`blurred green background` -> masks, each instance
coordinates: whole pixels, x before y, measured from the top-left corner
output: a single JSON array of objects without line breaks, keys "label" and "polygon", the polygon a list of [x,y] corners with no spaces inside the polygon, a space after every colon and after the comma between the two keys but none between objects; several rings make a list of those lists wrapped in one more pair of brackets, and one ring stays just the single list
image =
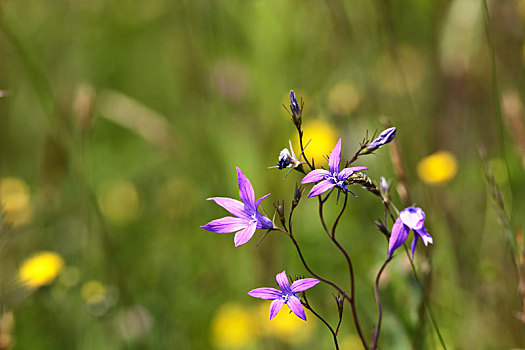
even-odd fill
[{"label": "blurred green background", "polygon": [[[283,108],[291,88],[305,101],[304,124],[311,154],[320,166],[340,136],[343,140],[343,158],[350,158],[365,135],[384,128],[385,116],[395,125],[411,201],[424,209],[434,246],[418,248],[415,261],[427,285],[427,295],[448,349],[496,349],[525,347],[523,308],[516,265],[523,267],[523,238],[525,128],[523,118],[525,1],[490,1],[488,33],[494,45],[488,45],[482,0],[323,1],[231,0],[214,1],[58,0],[50,2],[4,0],[0,2],[0,195],[3,217],[0,234],[0,349],[331,349],[331,335],[311,313],[306,324],[282,312],[276,320],[268,321],[269,302],[251,298],[245,292],[257,287],[275,286],[275,275],[285,269],[291,275],[306,273],[289,239],[274,231],[256,248],[261,231],[245,246],[233,248],[233,235],[209,233],[198,227],[227,213],[206,198],[213,196],[238,197],[235,166],[240,167],[254,185],[257,197],[272,192],[262,205],[270,218],[273,214],[272,200],[285,199],[288,206],[301,174],[294,172],[283,182],[284,172],[266,168],[276,164],[279,151],[295,140],[294,127]],[[386,271],[381,288],[384,316],[380,345],[386,349],[428,349],[441,348],[405,255],[400,251]],[[375,274],[387,255],[387,243],[373,223],[384,215],[381,203],[361,188],[353,188],[360,198],[351,198],[337,235],[351,254],[357,275],[357,305],[367,339],[378,315],[372,291]],[[323,234],[314,200],[303,200],[295,215],[294,229],[311,267],[348,288],[344,259]],[[394,201],[402,207],[396,191],[397,181],[388,146],[357,162],[370,168],[367,174],[376,181],[383,175],[392,182]],[[485,179],[479,148],[484,148],[510,220],[510,228],[501,225]],[[309,292],[309,301],[333,323],[338,319],[330,288],[320,285]],[[343,349],[360,347],[348,308],[339,338]],[[335,216],[335,202],[329,202],[329,219]],[[509,245],[505,232],[517,243]]]}]

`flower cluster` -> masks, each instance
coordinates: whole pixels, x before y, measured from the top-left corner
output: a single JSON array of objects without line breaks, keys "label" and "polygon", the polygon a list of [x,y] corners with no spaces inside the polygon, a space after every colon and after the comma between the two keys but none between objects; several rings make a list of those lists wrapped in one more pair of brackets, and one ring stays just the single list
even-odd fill
[{"label": "flower cluster", "polygon": [[[290,282],[284,270],[276,275],[276,280],[280,289],[270,288],[258,288],[247,292],[250,296],[271,301],[270,310],[270,319],[274,318],[285,304],[299,318],[306,321],[305,308],[311,310],[314,315],[322,320],[332,333],[337,348],[337,334],[342,318],[344,303],[350,303],[354,321],[364,347],[368,349],[368,344],[360,329],[355,303],[354,284],[353,277],[350,292],[346,291],[335,283],[318,275],[310,269],[292,232],[292,216],[306,188],[296,185],[289,214],[285,215],[284,200],[279,200],[274,204],[281,226],[276,225],[271,219],[259,211],[260,204],[270,193],[256,200],[253,186],[244,173],[237,167],[238,188],[240,200],[226,197],[214,197],[208,198],[224,208],[232,215],[213,220],[201,227],[214,233],[235,233],[234,240],[235,247],[246,244],[254,235],[257,229],[272,231],[279,231],[286,234],[292,241],[305,267],[315,278],[303,278]],[[344,255],[352,272],[352,267],[349,254],[337,240],[335,234],[336,227],[346,207],[348,193],[355,195],[348,187],[352,185],[360,185],[367,191],[381,198],[385,208],[385,218],[389,216],[395,218],[396,207],[390,206],[391,197],[389,193],[390,183],[382,176],[378,187],[363,171],[368,170],[367,166],[349,166],[361,156],[372,153],[379,148],[393,141],[396,134],[396,127],[391,127],[380,133],[378,137],[371,141],[366,139],[361,143],[361,147],[350,160],[346,161],[345,166],[341,169],[341,151],[342,139],[338,140],[329,155],[327,169],[315,167],[312,159],[311,163],[306,156],[302,138],[304,133],[301,125],[304,102],[299,103],[293,89],[290,93],[290,114],[299,134],[301,154],[297,157],[289,140],[290,149],[284,148],[279,154],[277,165],[269,168],[285,169],[296,170],[304,175],[301,180],[301,185],[315,183],[308,194],[308,198],[315,197],[327,193],[323,198],[319,197],[319,214],[325,231],[336,246]],[[387,263],[391,260],[396,249],[404,245],[411,230],[415,232],[411,246],[412,258],[420,238],[426,246],[434,242],[424,225],[425,213],[421,208],[411,206],[404,209],[399,213],[390,232],[387,224],[379,221],[377,225],[382,233],[389,237],[388,251],[385,262],[379,271],[376,281],[376,299],[381,309],[377,289],[379,278]],[[339,314],[339,324],[335,330],[317,313],[311,307],[304,292],[321,282],[335,289],[337,294],[335,298]],[[344,203],[330,231],[323,215],[323,206],[335,189],[339,194],[344,194]],[[372,332],[370,349],[377,349],[381,318],[378,319],[377,332]]]}]

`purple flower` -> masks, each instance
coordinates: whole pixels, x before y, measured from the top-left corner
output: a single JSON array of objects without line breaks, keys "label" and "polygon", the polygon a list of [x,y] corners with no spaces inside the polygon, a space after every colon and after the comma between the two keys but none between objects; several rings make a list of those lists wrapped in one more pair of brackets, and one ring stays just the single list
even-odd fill
[{"label": "purple flower", "polygon": [[276,280],[281,290],[279,290],[272,288],[259,288],[252,290],[248,293],[250,296],[267,300],[273,300],[270,307],[270,319],[276,316],[285,303],[295,315],[306,321],[306,317],[304,309],[299,299],[296,294],[304,291],[318,284],[320,281],[312,278],[300,279],[294,282],[290,285],[285,271],[284,271],[276,275]]},{"label": "purple flower", "polygon": [[312,171],[305,176],[301,182],[303,184],[321,181],[313,187],[308,196],[308,198],[319,195],[337,186],[342,190],[349,191],[344,182],[355,172],[369,169],[366,167],[353,167],[345,168],[339,172],[339,168],[341,157],[341,138],[332,151],[329,158],[329,170],[317,169]]},{"label": "purple flower", "polygon": [[290,90],[290,107],[293,113],[296,117],[299,117],[301,113],[301,109],[299,103],[293,90]]},{"label": "purple flower", "polygon": [[231,233],[236,232],[234,239],[235,247],[242,245],[248,242],[254,234],[256,229],[271,229],[275,226],[271,220],[257,211],[259,205],[263,199],[271,194],[268,194],[262,197],[255,202],[254,190],[251,183],[239,168],[237,168],[239,190],[239,194],[242,202],[231,198],[223,197],[214,197],[206,199],[213,200],[236,217],[229,216],[214,220],[201,227],[209,231],[219,233]]},{"label": "purple flower", "polygon": [[386,144],[390,142],[394,139],[396,132],[396,127],[392,127],[385,130],[374,140],[369,144],[367,148],[368,152],[371,152]]},{"label": "purple flower", "polygon": [[391,257],[394,251],[399,247],[404,244],[408,236],[410,230],[414,230],[414,239],[411,244],[412,258],[413,259],[417,241],[421,238],[426,247],[427,245],[433,243],[433,239],[424,227],[425,213],[421,208],[415,207],[408,207],[400,212],[399,216],[393,226],[389,242],[389,250],[388,257]]}]

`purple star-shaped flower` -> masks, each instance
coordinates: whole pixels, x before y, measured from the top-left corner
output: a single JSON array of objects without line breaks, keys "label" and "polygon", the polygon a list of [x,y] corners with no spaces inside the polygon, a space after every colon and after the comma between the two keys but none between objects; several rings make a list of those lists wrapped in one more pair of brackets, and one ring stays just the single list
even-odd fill
[{"label": "purple star-shaped flower", "polygon": [[295,315],[306,321],[306,317],[305,312],[300,300],[296,294],[304,291],[318,284],[320,281],[312,278],[300,279],[294,282],[290,285],[285,271],[284,271],[276,275],[276,280],[281,290],[278,290],[274,288],[259,288],[252,290],[248,293],[250,296],[267,300],[273,300],[270,307],[270,319],[276,316],[285,303]]},{"label": "purple star-shaped flower", "polygon": [[271,229],[275,226],[271,220],[257,211],[259,205],[263,199],[270,195],[270,193],[260,198],[255,202],[254,190],[251,183],[239,168],[236,168],[238,177],[239,193],[242,202],[231,198],[223,197],[214,197],[206,199],[213,200],[236,217],[229,216],[214,220],[201,227],[209,231],[217,233],[231,233],[236,232],[234,239],[235,247],[242,245],[248,242],[254,234],[256,229]]},{"label": "purple star-shaped flower", "polygon": [[308,198],[319,195],[331,189],[336,186],[345,191],[349,191],[344,182],[355,172],[369,169],[366,167],[353,167],[345,168],[339,172],[339,167],[341,159],[341,138],[339,141],[331,152],[329,158],[329,170],[317,169],[312,171],[305,176],[301,182],[303,184],[321,181],[313,187],[308,196]]},{"label": "purple star-shaped flower", "polygon": [[388,256],[391,257],[394,251],[399,247],[404,244],[408,236],[410,230],[414,230],[414,239],[411,244],[412,258],[413,259],[417,241],[421,238],[426,247],[427,245],[433,243],[433,239],[424,227],[425,213],[421,208],[415,207],[408,207],[401,211],[395,223],[394,223],[389,241],[389,251]]}]

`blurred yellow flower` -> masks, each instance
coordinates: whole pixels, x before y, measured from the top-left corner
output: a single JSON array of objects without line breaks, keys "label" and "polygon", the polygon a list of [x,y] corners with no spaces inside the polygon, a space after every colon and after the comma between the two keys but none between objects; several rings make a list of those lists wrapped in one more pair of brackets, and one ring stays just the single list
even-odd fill
[{"label": "blurred yellow flower", "polygon": [[228,349],[233,349],[243,347],[253,341],[256,336],[254,329],[256,324],[249,310],[241,305],[232,303],[228,303],[221,306],[217,311],[211,323],[211,337],[212,342],[217,348]]},{"label": "blurred yellow flower", "polygon": [[141,209],[140,197],[134,183],[127,181],[121,181],[104,185],[97,192],[98,201],[103,215],[109,220],[118,224],[125,224],[135,219],[140,215]]},{"label": "blurred yellow flower", "polygon": [[260,331],[262,335],[275,337],[287,342],[300,343],[311,337],[315,328],[316,318],[307,310],[305,310],[307,318],[306,322],[302,320],[292,313],[286,304],[282,309],[271,321],[269,318],[269,307],[267,303],[263,303],[255,310],[257,323],[260,327]]},{"label": "blurred yellow flower", "polygon": [[95,280],[93,280],[83,284],[81,290],[81,295],[84,300],[87,304],[96,304],[102,302],[106,297],[106,289],[104,285],[100,282]]},{"label": "blurred yellow flower", "polygon": [[17,227],[27,223],[31,220],[33,212],[30,200],[30,194],[28,185],[21,179],[13,177],[7,177],[0,180],[0,204],[5,223],[13,227]]},{"label": "blurred yellow flower", "polygon": [[361,98],[360,94],[355,85],[351,82],[343,81],[334,86],[328,93],[328,105],[331,111],[336,114],[342,115],[346,115],[354,111],[358,106],[360,104]]},{"label": "blurred yellow flower", "polygon": [[19,270],[19,278],[22,284],[32,288],[36,288],[51,283],[62,270],[64,265],[64,262],[61,256],[53,252],[42,251],[36,254],[25,261],[23,263]]},{"label": "blurred yellow flower", "polygon": [[[317,168],[318,167],[325,162],[324,156],[329,156],[331,151],[337,143],[337,137],[336,130],[327,122],[320,120],[311,120],[303,125],[303,129],[304,133],[303,138],[304,146],[311,140],[305,151],[308,158],[311,162],[312,156],[315,160]],[[294,143],[294,147],[297,155],[300,154],[299,138],[295,134]]]},{"label": "blurred yellow flower", "polygon": [[455,157],[451,152],[445,151],[439,151],[422,159],[417,166],[417,173],[422,181],[429,185],[440,185],[446,183],[456,175],[457,171],[457,162]]}]

